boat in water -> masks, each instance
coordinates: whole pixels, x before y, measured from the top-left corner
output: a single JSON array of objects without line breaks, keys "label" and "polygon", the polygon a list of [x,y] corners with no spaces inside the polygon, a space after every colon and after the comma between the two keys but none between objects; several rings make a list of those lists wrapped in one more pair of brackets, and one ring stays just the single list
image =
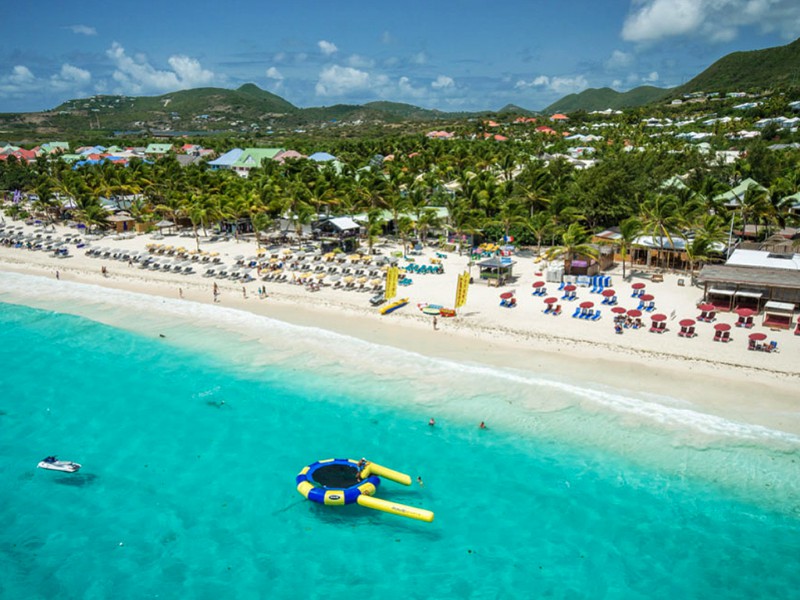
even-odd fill
[{"label": "boat in water", "polygon": [[63,461],[59,460],[54,456],[49,456],[38,463],[37,468],[73,473],[78,471],[81,467],[80,464],[70,461]]}]

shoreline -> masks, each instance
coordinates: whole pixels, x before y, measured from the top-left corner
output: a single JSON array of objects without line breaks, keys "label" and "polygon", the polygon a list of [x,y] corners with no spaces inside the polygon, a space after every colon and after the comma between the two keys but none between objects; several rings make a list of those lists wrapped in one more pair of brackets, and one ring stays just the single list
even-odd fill
[{"label": "shoreline", "polygon": [[[551,375],[589,386],[603,385],[647,397],[648,401],[680,407],[742,423],[757,425],[800,436],[800,400],[796,391],[800,380],[800,373],[792,369],[792,357],[797,355],[791,337],[782,336],[780,354],[754,353],[740,347],[739,355],[763,359],[748,366],[726,357],[716,361],[707,356],[670,351],[659,336],[642,331],[627,335],[638,336],[636,346],[621,345],[617,337],[583,336],[565,314],[542,325],[551,325],[556,321],[574,326],[560,331],[513,321],[520,314],[504,308],[498,318],[485,314],[494,309],[494,293],[489,296],[475,284],[463,315],[452,319],[439,318],[439,331],[434,331],[429,320],[411,304],[390,316],[382,316],[366,302],[369,295],[340,292],[343,301],[337,301],[336,291],[309,292],[301,286],[267,283],[268,297],[260,300],[254,290],[263,283],[257,280],[245,285],[249,298],[243,298],[241,283],[221,282],[221,305],[293,324],[333,331],[372,343],[403,349],[432,357]],[[114,261],[94,259],[78,255],[64,260],[46,254],[1,246],[0,251],[0,270],[53,279],[57,269],[63,280],[176,299],[180,287],[184,300],[213,305],[212,280],[196,275],[154,273]],[[133,241],[144,247],[144,235]],[[101,265],[107,266],[108,276],[101,275]],[[598,333],[583,324],[586,333]],[[363,306],[349,302],[357,299]],[[499,319],[512,316],[506,323]]]}]

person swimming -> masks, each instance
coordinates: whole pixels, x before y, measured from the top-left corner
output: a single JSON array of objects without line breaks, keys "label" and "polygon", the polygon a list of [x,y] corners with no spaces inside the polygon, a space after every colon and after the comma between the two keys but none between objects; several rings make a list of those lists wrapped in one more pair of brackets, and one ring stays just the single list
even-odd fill
[{"label": "person swimming", "polygon": [[429,419],[428,425],[431,426],[435,426],[435,419],[433,417]]}]

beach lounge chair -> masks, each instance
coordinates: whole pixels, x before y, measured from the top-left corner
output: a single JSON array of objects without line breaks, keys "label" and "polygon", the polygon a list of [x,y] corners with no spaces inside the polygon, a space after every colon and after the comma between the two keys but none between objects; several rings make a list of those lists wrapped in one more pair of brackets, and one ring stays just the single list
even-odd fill
[{"label": "beach lounge chair", "polygon": [[554,309],[552,305],[548,304],[543,311],[544,314],[549,314],[549,313],[553,312]]},{"label": "beach lounge chair", "polygon": [[553,311],[553,313],[552,311],[553,316],[558,316],[561,314],[562,310],[561,305],[557,305]]},{"label": "beach lounge chair", "polygon": [[769,344],[765,344],[763,348],[765,351],[770,352],[777,352],[777,341],[772,340]]},{"label": "beach lounge chair", "polygon": [[594,312],[594,313],[591,317],[591,319],[592,321],[596,321],[600,319],[601,317],[601,312],[602,311],[598,310]]},{"label": "beach lounge chair", "polygon": [[576,308],[572,316],[572,318],[577,318],[581,316],[582,309],[580,307],[576,307]]}]

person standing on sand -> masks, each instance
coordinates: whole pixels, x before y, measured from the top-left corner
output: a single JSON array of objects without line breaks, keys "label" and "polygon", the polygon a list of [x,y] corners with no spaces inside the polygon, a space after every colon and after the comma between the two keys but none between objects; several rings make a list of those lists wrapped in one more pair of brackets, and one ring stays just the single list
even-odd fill
[{"label": "person standing on sand", "polygon": [[247,299],[247,295],[246,288],[244,285],[242,288],[243,298],[246,299]]},{"label": "person standing on sand", "polygon": [[183,292],[182,288],[179,287],[179,296],[181,299],[185,296],[183,296]]},{"label": "person standing on sand", "polygon": [[216,282],[214,282],[213,287],[213,292],[214,302],[218,302],[219,290],[218,286]]},{"label": "person standing on sand", "polygon": [[438,320],[436,316],[434,316],[433,319],[432,324],[433,322],[433,329],[434,331],[438,330]]},{"label": "person standing on sand", "polygon": [[56,270],[55,275],[56,279],[59,280],[60,280],[60,274],[58,270]]}]

